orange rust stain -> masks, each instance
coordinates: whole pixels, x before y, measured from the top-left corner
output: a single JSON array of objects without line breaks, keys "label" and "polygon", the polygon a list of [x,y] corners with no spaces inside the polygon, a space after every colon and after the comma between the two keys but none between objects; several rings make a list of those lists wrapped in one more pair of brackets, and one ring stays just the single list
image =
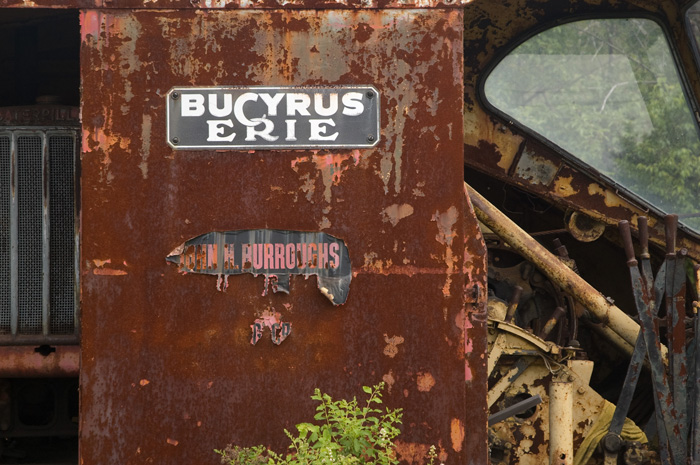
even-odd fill
[{"label": "orange rust stain", "polygon": [[436,382],[434,378],[431,373],[424,373],[420,372],[422,373],[418,373],[417,380],[417,386],[419,391],[424,392],[428,392],[435,386]]},{"label": "orange rust stain", "polygon": [[139,383],[142,387],[147,385],[150,384],[150,381],[146,379],[141,379]]},{"label": "orange rust stain", "polygon": [[460,452],[462,449],[465,437],[465,431],[463,422],[457,418],[453,418],[451,422],[451,435],[452,447],[456,452]]},{"label": "orange rust stain", "polygon": [[175,440],[176,439],[167,438],[167,443],[171,445],[176,446],[179,444],[179,441]]}]

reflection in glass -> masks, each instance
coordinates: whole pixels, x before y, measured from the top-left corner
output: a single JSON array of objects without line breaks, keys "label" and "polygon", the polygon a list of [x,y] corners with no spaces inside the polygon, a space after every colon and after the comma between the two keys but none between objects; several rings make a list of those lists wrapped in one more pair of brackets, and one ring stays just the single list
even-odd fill
[{"label": "reflection in glass", "polygon": [[501,61],[487,79],[484,89],[487,100],[498,109],[556,144],[666,213],[688,214],[682,222],[700,231],[700,218],[692,217],[700,208],[700,143],[693,117],[684,95],[670,49],[661,28],[651,20],[626,18],[577,21],[549,29],[524,42]]}]

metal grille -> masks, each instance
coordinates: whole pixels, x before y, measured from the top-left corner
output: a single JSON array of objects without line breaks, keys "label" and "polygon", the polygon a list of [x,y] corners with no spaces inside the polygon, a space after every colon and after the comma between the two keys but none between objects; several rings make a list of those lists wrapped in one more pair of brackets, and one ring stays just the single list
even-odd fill
[{"label": "metal grille", "polygon": [[76,291],[77,287],[76,208],[76,132],[71,129],[64,130],[19,128],[15,129],[0,129],[0,343],[14,343],[75,342],[77,310]]},{"label": "metal grille", "polygon": [[18,248],[18,308],[19,324],[18,331],[22,334],[42,334],[43,272],[43,247],[42,232],[43,206],[42,181],[43,177],[42,150],[42,138],[38,136],[20,136],[17,140]]},{"label": "metal grille", "polygon": [[75,197],[74,186],[74,138],[70,136],[49,136],[49,190],[50,246],[49,264],[50,274],[50,333],[55,334],[70,334],[74,332],[75,245],[74,236],[74,201]]},{"label": "metal grille", "polygon": [[11,296],[10,253],[10,177],[11,143],[9,136],[0,136],[0,334],[9,334],[11,330]]}]

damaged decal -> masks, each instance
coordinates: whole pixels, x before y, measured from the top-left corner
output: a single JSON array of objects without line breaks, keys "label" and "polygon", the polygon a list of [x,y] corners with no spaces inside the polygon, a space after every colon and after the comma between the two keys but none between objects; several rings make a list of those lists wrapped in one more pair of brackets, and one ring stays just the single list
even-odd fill
[{"label": "damaged decal", "polygon": [[250,326],[252,331],[251,344],[254,345],[262,338],[264,328],[269,328],[272,342],[276,345],[280,345],[289,335],[291,332],[291,322],[282,322],[278,320],[279,313],[269,315],[264,315],[260,318],[256,319],[252,325]]},{"label": "damaged decal", "polygon": [[351,278],[351,265],[348,251],[344,241],[322,232],[289,231],[265,229],[258,230],[216,231],[198,236],[187,241],[168,254],[165,261],[178,265],[180,273],[197,273],[217,275],[217,289],[223,291],[228,287],[228,276],[246,273],[255,275],[264,274],[265,280],[262,296],[266,295],[270,286],[274,292],[289,292],[290,275],[317,276],[318,287],[322,294],[337,306],[346,302]]}]

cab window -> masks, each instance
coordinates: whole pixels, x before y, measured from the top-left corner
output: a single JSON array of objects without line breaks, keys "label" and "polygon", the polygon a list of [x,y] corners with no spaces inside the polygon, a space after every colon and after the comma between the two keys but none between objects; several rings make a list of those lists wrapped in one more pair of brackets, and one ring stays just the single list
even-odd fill
[{"label": "cab window", "polygon": [[637,18],[607,18],[578,21],[557,26],[539,33],[517,47],[494,68],[485,81],[483,91],[487,102],[497,111],[540,135],[665,213],[678,213],[685,224],[700,232],[700,217],[694,215],[700,210],[700,144],[696,124],[682,88],[678,71],[662,28],[652,20]]}]

